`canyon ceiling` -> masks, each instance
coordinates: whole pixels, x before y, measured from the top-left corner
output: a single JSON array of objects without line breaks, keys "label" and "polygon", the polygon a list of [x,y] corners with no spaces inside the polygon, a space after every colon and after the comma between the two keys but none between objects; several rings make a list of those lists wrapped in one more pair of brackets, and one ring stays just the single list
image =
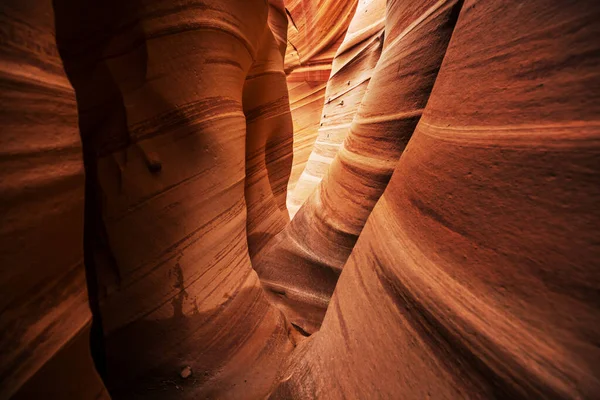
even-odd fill
[{"label": "canyon ceiling", "polygon": [[591,0],[257,0],[1,0],[0,21],[0,399],[600,399],[600,1]]}]

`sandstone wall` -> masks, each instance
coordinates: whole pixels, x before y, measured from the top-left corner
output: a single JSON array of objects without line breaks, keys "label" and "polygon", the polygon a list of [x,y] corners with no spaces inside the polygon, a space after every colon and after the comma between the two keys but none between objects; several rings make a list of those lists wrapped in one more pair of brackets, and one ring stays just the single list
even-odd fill
[{"label": "sandstone wall", "polygon": [[[594,399],[600,396],[600,263],[600,122],[600,4],[596,1],[387,0],[336,1],[190,0],[80,1],[70,0],[6,0],[0,8],[0,399],[260,399],[398,398],[407,399]],[[302,179],[295,182],[312,152]],[[289,180],[292,196],[285,200]]]},{"label": "sandstone wall", "polygon": [[600,247],[597,241],[600,216],[598,210],[600,167],[600,128],[596,120],[600,114],[600,50],[597,3],[536,0],[517,4],[465,1],[443,63],[425,110],[384,194],[375,207],[341,275],[320,331],[304,342],[290,360],[288,369],[272,398],[401,398],[405,399],[510,398],[596,398],[600,392],[599,357],[600,312],[598,297]]},{"label": "sandstone wall", "polygon": [[91,323],[83,255],[84,203],[84,169],[77,123],[77,108],[74,92],[65,74],[56,45],[54,15],[51,1],[42,0],[3,1],[0,19],[0,196],[0,398],[109,398],[94,368],[89,347],[89,334]]}]

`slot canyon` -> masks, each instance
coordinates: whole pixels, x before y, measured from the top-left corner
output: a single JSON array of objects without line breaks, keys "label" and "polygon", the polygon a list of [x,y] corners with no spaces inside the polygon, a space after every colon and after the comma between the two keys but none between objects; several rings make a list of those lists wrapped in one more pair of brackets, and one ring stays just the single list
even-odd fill
[{"label": "slot canyon", "polygon": [[77,399],[600,399],[600,1],[586,0],[0,0],[0,400]]}]

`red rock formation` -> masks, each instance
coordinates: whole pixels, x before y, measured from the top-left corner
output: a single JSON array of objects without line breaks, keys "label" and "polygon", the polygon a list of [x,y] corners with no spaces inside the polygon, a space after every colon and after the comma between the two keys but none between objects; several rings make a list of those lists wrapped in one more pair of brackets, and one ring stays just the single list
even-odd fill
[{"label": "red rock formation", "polygon": [[[270,5],[269,22],[271,29],[265,29],[263,38],[254,63],[246,79],[243,96],[243,105],[246,118],[246,163],[245,196],[247,208],[247,231],[249,251],[251,259],[275,234],[280,232],[289,221],[286,203],[287,184],[291,169],[293,146],[293,131],[283,63],[286,41],[287,16],[282,1]],[[272,31],[278,32],[276,37]]]},{"label": "red rock formation", "polygon": [[385,0],[369,0],[360,2],[346,33],[344,40],[339,48],[333,61],[331,75],[327,83],[324,106],[318,130],[318,135],[303,171],[288,199],[289,211],[292,218],[303,203],[314,190],[325,174],[343,142],[365,92],[376,64],[379,59],[383,45],[383,33],[385,17]]},{"label": "red rock formation", "polygon": [[[357,0],[291,0],[286,2],[286,8],[290,21],[288,28],[288,45],[285,61],[294,129],[294,154],[292,171],[289,181],[288,191],[292,191],[304,168],[316,139],[323,108],[325,91],[331,71],[331,66],[334,56],[344,37],[356,8]],[[287,204],[293,208],[294,204]]]},{"label": "red rock formation", "polygon": [[[267,26],[267,6],[262,0],[206,1],[179,5],[169,1],[99,3],[97,9],[85,11],[91,18],[71,24],[88,4],[67,0],[56,10],[65,26],[58,38],[67,71],[77,94],[90,193],[89,238],[94,254],[94,269],[98,274],[100,316],[105,330],[107,382],[113,396],[119,398],[161,398],[178,394],[186,398],[258,398],[267,393],[285,353],[291,349],[284,318],[278,310],[268,304],[250,263],[246,233],[245,172],[246,122],[242,105],[244,81],[249,99],[246,110],[252,133],[265,115],[254,107],[272,99],[285,106],[285,85],[268,77],[248,76],[249,71],[265,73],[262,57],[283,57]],[[266,82],[277,86],[260,98],[252,98],[253,85]],[[264,156],[265,138],[274,138],[275,130],[249,139],[261,139],[260,150]]]},{"label": "red rock formation", "polygon": [[51,1],[41,0],[3,1],[0,7],[0,169],[2,176],[0,180],[0,398],[30,399],[45,398],[104,399],[108,396],[93,366],[88,344],[91,321],[83,262],[84,173],[77,124],[77,111],[74,93],[65,75],[55,43],[55,31]]},{"label": "red rock formation", "polygon": [[597,398],[600,393],[600,376],[598,368],[600,328],[598,242],[600,182],[600,80],[599,3],[539,0],[516,4],[466,1],[425,112],[396,169],[388,187],[368,221],[341,276],[320,332],[302,343],[272,398],[397,398],[407,399],[510,398]]},{"label": "red rock formation", "polygon": [[[327,70],[357,2],[289,1],[290,39],[297,49],[286,53],[286,11],[281,1],[151,0],[88,2],[69,0],[7,0],[0,7],[0,172],[0,398],[109,398],[89,353],[114,399],[283,398],[398,398],[407,399],[518,398],[597,398],[600,394],[600,298],[600,210],[600,41],[600,3],[586,0],[510,2],[442,0],[387,1],[385,23],[385,40],[377,66],[377,0],[360,3],[335,64],[327,93],[343,93],[346,111],[329,102],[323,125],[353,120],[349,130],[335,132],[345,139],[326,175],[290,224],[286,221],[285,189],[291,168],[290,114],[284,80]],[[296,96],[308,88],[303,84],[289,89],[293,115],[313,124],[310,114],[321,109],[307,98],[305,113],[298,113]],[[344,93],[344,81],[359,82],[372,74],[369,84]],[[314,154],[330,152],[319,142]],[[294,51],[306,57],[301,66]]]},{"label": "red rock formation", "polygon": [[431,0],[414,3],[389,2],[387,10],[385,41],[381,55],[363,99],[343,144],[324,179],[311,195],[290,224],[265,250],[254,266],[273,299],[285,312],[292,322],[311,333],[318,329],[341,271],[372,209],[386,187],[394,168],[420,117],[434,82],[454,26],[460,5],[456,0],[438,1]]}]

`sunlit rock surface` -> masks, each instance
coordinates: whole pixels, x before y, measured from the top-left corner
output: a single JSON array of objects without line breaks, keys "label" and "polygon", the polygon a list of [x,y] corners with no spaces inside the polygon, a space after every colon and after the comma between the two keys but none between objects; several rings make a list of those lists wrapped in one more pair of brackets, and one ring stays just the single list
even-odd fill
[{"label": "sunlit rock surface", "polygon": [[[291,218],[295,215],[298,209],[320,182],[341,146],[363,97],[376,64],[379,59],[383,45],[385,14],[385,0],[363,0],[358,2],[357,9],[346,33],[344,40],[338,49],[332,64],[331,75],[328,80],[325,95],[325,101],[318,129],[317,137],[305,167],[295,187],[289,192],[288,207]],[[302,112],[301,108],[296,114]]]},{"label": "sunlit rock surface", "polygon": [[362,101],[350,126],[346,137],[327,174],[305,202],[290,224],[268,246],[254,265],[267,291],[293,322],[309,333],[318,329],[341,271],[370,213],[386,186],[403,150],[411,136],[426,104],[453,30],[460,7],[457,1],[432,1],[413,3],[393,2],[387,6],[386,36],[381,55]]},{"label": "sunlit rock surface", "polygon": [[243,93],[243,106],[246,119],[246,159],[245,200],[247,208],[247,231],[249,254],[252,259],[273,236],[281,231],[289,221],[286,204],[287,184],[290,175],[293,153],[293,130],[283,62],[286,43],[287,16],[281,0],[271,5],[269,13],[269,25],[272,29],[265,29],[255,61],[247,76]]},{"label": "sunlit rock surface", "polygon": [[[355,11],[358,0],[289,0],[285,5],[289,19],[288,32],[288,42],[285,63],[294,131],[293,165],[288,186],[289,193],[293,190],[305,166],[316,139],[323,109],[326,86],[331,73],[333,58],[345,35]],[[288,198],[288,208],[295,214],[295,204]]]},{"label": "sunlit rock surface", "polygon": [[418,399],[594,399],[600,397],[600,227],[600,3],[593,1],[371,1],[151,0],[89,2],[70,0],[7,0],[0,5],[0,302],[0,399],[356,399],[385,398]]},{"label": "sunlit rock surface", "polygon": [[596,398],[600,393],[599,360],[600,314],[598,298],[600,249],[598,245],[600,182],[600,68],[600,27],[593,22],[600,16],[598,3],[539,1],[515,4],[465,1],[428,104],[387,188],[368,221],[342,273],[320,331],[306,341],[289,360],[289,366],[272,398],[401,398],[405,399],[512,398]]}]

